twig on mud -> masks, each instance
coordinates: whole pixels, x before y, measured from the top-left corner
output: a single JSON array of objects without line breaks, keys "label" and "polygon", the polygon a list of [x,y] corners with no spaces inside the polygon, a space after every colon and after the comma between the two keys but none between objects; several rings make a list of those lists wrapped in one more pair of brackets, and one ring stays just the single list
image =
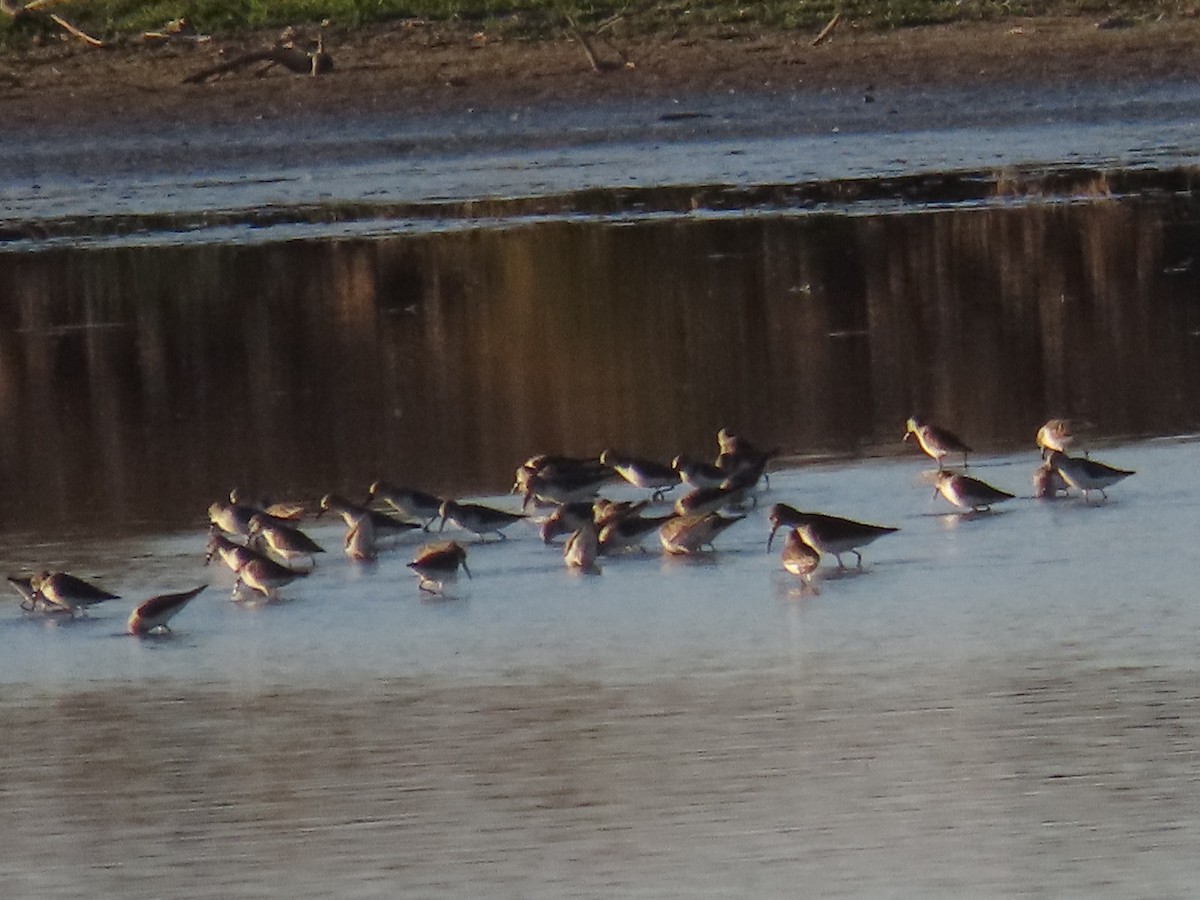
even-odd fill
[{"label": "twig on mud", "polygon": [[[582,47],[593,70],[598,73],[632,67],[624,53],[618,48],[614,48],[621,58],[620,63],[603,60],[598,56],[591,41],[585,33],[580,29],[572,16],[568,15],[565,18],[569,30]],[[611,28],[621,16],[615,16],[603,23],[601,28]]]},{"label": "twig on mud", "polygon": [[811,42],[811,46],[816,47],[829,37],[840,22],[841,14],[840,11],[835,14],[819,33]]},{"label": "twig on mud", "polygon": [[15,20],[32,15],[44,16],[67,33],[88,44],[95,47],[105,47],[104,42],[86,33],[55,13],[43,13],[42,7],[49,6],[62,0],[35,0],[23,5],[13,0],[0,0],[0,10],[10,16]]},{"label": "twig on mud", "polygon": [[270,47],[238,55],[231,59],[190,74],[183,79],[183,84],[198,84],[221,75],[261,62],[267,62],[268,66],[258,73],[261,75],[275,65],[280,65],[297,74],[306,74],[314,77],[331,71],[334,66],[332,56],[324,48],[323,36],[319,36],[315,51],[309,53],[292,46],[278,44]]}]

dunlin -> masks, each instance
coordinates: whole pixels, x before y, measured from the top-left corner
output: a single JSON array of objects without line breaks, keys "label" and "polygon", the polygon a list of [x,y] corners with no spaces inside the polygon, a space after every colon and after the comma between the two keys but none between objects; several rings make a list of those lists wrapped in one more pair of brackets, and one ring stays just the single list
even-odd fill
[{"label": "dunlin", "polygon": [[22,598],[20,605],[24,611],[35,611],[39,606],[40,598],[33,586],[33,578],[29,576],[18,576],[8,575],[7,579],[14,589]]},{"label": "dunlin", "polygon": [[325,553],[324,549],[298,528],[284,524],[263,514],[257,514],[250,519],[249,532],[252,540],[259,540],[288,565],[298,562],[310,566],[315,565],[315,553]]},{"label": "dunlin", "polygon": [[496,534],[502,539],[508,538],[502,531],[513,524],[526,518],[523,513],[515,513],[480,504],[462,503],[452,500],[444,500],[439,511],[443,523],[438,530],[443,530],[447,521],[451,521],[461,528],[482,537],[491,534]]},{"label": "dunlin", "polygon": [[665,493],[677,487],[680,482],[677,473],[669,466],[653,460],[623,455],[610,450],[604,450],[599,459],[601,464],[610,467],[631,485],[646,490],[652,490],[652,500],[661,500]]},{"label": "dunlin", "polygon": [[806,543],[821,554],[831,554],[836,558],[839,568],[845,568],[841,556],[846,553],[855,553],[858,568],[862,568],[862,556],[859,548],[864,547],[881,537],[899,531],[896,527],[871,524],[828,514],[801,511],[781,502],[772,506],[768,513],[771,530],[767,545],[770,550],[776,530],[781,527],[790,527],[798,530]]},{"label": "dunlin", "polygon": [[713,543],[718,535],[731,526],[744,519],[745,515],[725,516],[718,512],[710,512],[704,515],[689,517],[675,517],[663,524],[659,529],[660,544],[667,553],[679,555],[701,552],[705,548],[714,549]]},{"label": "dunlin", "polygon": [[230,490],[229,499],[232,505],[249,507],[274,519],[292,522],[298,521],[304,517],[305,509],[304,504],[293,502],[272,502],[264,498],[257,501],[252,501],[244,498],[238,488]]},{"label": "dunlin", "polygon": [[532,502],[543,504],[560,504],[586,500],[595,497],[600,487],[612,479],[612,472],[606,467],[579,468],[549,465],[536,472],[529,473],[522,482],[523,510]]},{"label": "dunlin", "polygon": [[344,542],[344,551],[347,557],[356,562],[369,562],[375,560],[379,553],[375,535],[374,525],[370,517],[362,517],[351,526],[347,530]]},{"label": "dunlin", "polygon": [[821,558],[821,554],[817,549],[807,542],[799,529],[793,528],[787,534],[781,556],[782,567],[788,572],[807,583],[811,577],[812,573],[818,568]]},{"label": "dunlin", "polygon": [[696,490],[717,487],[725,481],[728,476],[727,472],[717,466],[682,455],[677,455],[672,462],[672,468],[677,474],[681,482],[692,490]]},{"label": "dunlin", "polygon": [[673,513],[661,516],[645,517],[636,515],[622,516],[606,523],[599,531],[599,541],[602,554],[607,554],[641,547],[646,537],[677,516]]},{"label": "dunlin", "polygon": [[944,457],[951,453],[959,453],[963,455],[964,467],[967,463],[967,455],[971,452],[971,448],[949,430],[930,424],[923,423],[913,416],[906,421],[906,432],[903,439],[907,441],[910,435],[915,437],[922,451],[936,461],[940,471],[943,467],[942,462]]},{"label": "dunlin", "polygon": [[561,455],[538,454],[529,458],[516,470],[514,483],[511,493],[527,493],[529,479],[535,475],[543,475],[546,484],[576,482],[577,486],[590,482],[599,485],[611,479],[614,475],[610,468],[601,464],[594,458],[580,458]]},{"label": "dunlin", "polygon": [[941,470],[937,473],[936,489],[947,501],[958,507],[972,512],[989,510],[994,504],[1013,499],[1014,495],[994,487],[976,478],[948,470]]},{"label": "dunlin", "polygon": [[1057,469],[1048,461],[1044,460],[1034,472],[1032,478],[1034,499],[1055,499],[1067,492],[1068,485]]},{"label": "dunlin", "polygon": [[563,556],[565,565],[570,569],[589,574],[600,574],[600,568],[597,562],[600,550],[597,528],[592,519],[583,522],[570,536],[564,546]]},{"label": "dunlin", "polygon": [[358,522],[364,518],[370,518],[375,537],[378,541],[393,538],[422,528],[418,523],[402,521],[385,513],[351,502],[341,495],[328,494],[321,498],[319,505],[318,518],[328,511],[341,515],[348,529],[353,529]]},{"label": "dunlin", "polygon": [[541,521],[539,528],[540,535],[544,543],[550,543],[558,536],[571,533],[578,530],[586,523],[594,524],[595,519],[593,503],[586,501],[578,501],[559,505]]},{"label": "dunlin", "polygon": [[407,519],[420,522],[423,529],[428,531],[429,527],[439,516],[443,498],[420,490],[406,487],[398,487],[383,481],[376,481],[370,487],[368,493],[369,500],[380,500],[391,506]]},{"label": "dunlin", "polygon": [[455,541],[440,541],[422,546],[408,565],[418,576],[420,590],[432,593],[441,593],[446,583],[457,580],[457,573],[460,566],[470,579],[471,574],[466,562],[467,550]]},{"label": "dunlin", "polygon": [[308,574],[305,570],[291,569],[249,547],[237,544],[214,528],[209,537],[206,563],[218,554],[223,561],[236,575],[233,593],[236,598],[242,585],[262,594],[269,600],[277,600],[279,589]]},{"label": "dunlin", "polygon": [[696,489],[681,497],[674,503],[674,511],[681,516],[694,516],[716,511],[729,507],[740,507],[750,495],[753,484],[745,474],[739,478],[728,478],[717,487]]},{"label": "dunlin", "polygon": [[106,600],[117,599],[118,595],[106,591],[67,573],[57,572],[43,572],[31,579],[30,585],[34,592],[47,604],[70,612],[72,616]]},{"label": "dunlin", "polygon": [[754,488],[761,479],[765,478],[769,486],[769,477],[766,473],[766,468],[770,461],[781,453],[780,449],[764,450],[748,439],[721,428],[717,434],[719,452],[714,466],[725,472],[727,477]]},{"label": "dunlin", "polygon": [[1081,492],[1086,503],[1090,491],[1099,491],[1103,499],[1108,499],[1104,490],[1136,472],[1121,469],[1083,457],[1071,457],[1061,452],[1055,451],[1050,454],[1049,462],[1069,485]]},{"label": "dunlin", "polygon": [[1035,438],[1037,444],[1042,452],[1043,459],[1055,451],[1065,453],[1075,440],[1070,420],[1058,418],[1049,420],[1038,429]]},{"label": "dunlin", "polygon": [[208,585],[201,585],[188,591],[161,595],[150,598],[133,610],[127,622],[127,632],[132,635],[141,636],[170,632],[168,621],[186,606],[188,602],[205,589]]},{"label": "dunlin", "polygon": [[214,502],[208,507],[208,515],[210,523],[228,535],[243,537],[248,537],[250,519],[260,511],[249,505],[241,504]]}]

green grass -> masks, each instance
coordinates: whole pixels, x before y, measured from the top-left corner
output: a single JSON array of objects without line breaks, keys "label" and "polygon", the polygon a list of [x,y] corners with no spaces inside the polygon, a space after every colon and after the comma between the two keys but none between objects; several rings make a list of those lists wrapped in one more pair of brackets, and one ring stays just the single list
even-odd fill
[{"label": "green grass", "polygon": [[[745,24],[788,30],[812,30],[821,28],[835,12],[864,28],[885,29],[964,20],[999,20],[1021,16],[1074,15],[1095,17],[1120,13],[1140,20],[1194,14],[1196,4],[1169,0],[871,0],[601,0],[150,0],[69,0],[49,7],[82,29],[109,42],[155,29],[182,15],[198,30],[221,38],[242,31],[296,25],[311,25],[327,19],[337,31],[414,18],[469,26],[536,39],[556,34],[568,14],[585,27],[619,15],[627,32],[644,33]],[[39,29],[37,22],[17,22],[3,16],[0,20],[0,48],[18,49],[28,44]]]}]

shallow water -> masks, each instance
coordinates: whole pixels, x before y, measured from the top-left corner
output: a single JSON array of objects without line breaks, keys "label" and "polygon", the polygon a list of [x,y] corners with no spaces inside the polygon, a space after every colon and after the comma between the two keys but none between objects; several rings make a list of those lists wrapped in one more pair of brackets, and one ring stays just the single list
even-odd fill
[{"label": "shallow water", "polygon": [[[972,113],[971,97],[906,96],[902,129],[887,124],[894,97],[865,108],[859,98],[776,98],[769,121],[739,98],[711,99],[708,118],[666,125],[653,108],[614,122],[554,120],[577,140],[517,117],[488,120],[452,153],[467,115],[417,134],[367,124],[303,135],[311,171],[262,155],[278,138],[269,124],[230,150],[228,179],[136,134],[137,161],[113,135],[89,149],[90,173],[55,135],[14,135],[3,219],[210,211],[370,197],[401,203],[544,197],[596,187],[704,184],[695,213],[671,204],[581,215],[522,213],[518,227],[424,229],[384,222],[377,237],[279,242],[238,225],[183,248],[163,234],[92,248],[17,241],[0,260],[0,572],[64,568],[122,594],[75,623],[25,617],[14,594],[0,608],[0,696],[6,752],[0,767],[0,895],[7,897],[678,897],[806,894],[837,897],[1193,897],[1200,882],[1195,574],[1196,439],[1200,423],[1197,216],[1189,185],[1132,188],[1128,197],[1010,198],[1001,175],[980,207],[787,208],[794,201],[737,209],[748,185],[1015,165],[1030,160],[1086,165],[1187,165],[1197,156],[1192,84],[1144,90],[1066,92]],[[343,558],[337,524],[308,526],[330,552],[275,605],[230,603],[231,574],[203,564],[203,508],[233,487],[308,501],[334,488],[358,497],[377,476],[500,503],[515,464],[534,451],[594,454],[607,444],[668,458],[680,450],[707,457],[722,425],[788,453],[757,506],[702,559],[665,559],[653,550],[606,560],[600,577],[574,577],[524,523],[505,541],[470,544],[471,573],[441,599],[420,593],[406,565],[415,537],[364,568]],[[777,501],[901,527],[866,550],[866,569],[841,572],[827,559],[811,590],[802,590],[766,549],[765,506]],[[1061,413],[1089,420],[1095,457],[1137,471],[1102,503],[1029,500],[1036,425]],[[912,412],[952,424],[980,449],[972,473],[1021,496],[986,516],[955,516],[927,484],[928,464],[898,438]],[[135,601],[207,582],[167,639],[139,641],[121,633]]]},{"label": "shallow water", "polygon": [[[1190,538],[1195,442],[1167,440],[1097,447],[1096,457],[1138,471],[1101,502],[1027,500],[1036,450],[978,459],[974,474],[1022,495],[990,515],[958,516],[931,494],[920,457],[804,467],[772,474],[770,490],[704,559],[663,559],[655,551],[607,559],[600,577],[572,576],[530,526],[516,526],[509,540],[469,545],[472,574],[441,599],[421,595],[405,565],[413,540],[362,568],[337,554],[339,527],[314,529],[333,552],[278,605],[250,607],[229,602],[230,573],[202,567],[202,531],[75,547],[46,544],[44,559],[87,560],[82,571],[130,599],[211,580],[164,641],[119,636],[131,600],[109,601],[86,621],[53,625],[21,617],[14,598],[0,630],[7,759],[0,771],[8,839],[0,851],[0,886],[8,896],[160,896],[164,882],[191,896],[381,896],[404,893],[527,897],[783,895],[800,882],[816,894],[838,896],[1014,896],[1190,896],[1200,819],[1194,580],[1198,552]],[[801,591],[766,550],[765,505],[779,500],[901,527],[866,549],[866,568],[842,573],[827,559],[811,591]]]}]

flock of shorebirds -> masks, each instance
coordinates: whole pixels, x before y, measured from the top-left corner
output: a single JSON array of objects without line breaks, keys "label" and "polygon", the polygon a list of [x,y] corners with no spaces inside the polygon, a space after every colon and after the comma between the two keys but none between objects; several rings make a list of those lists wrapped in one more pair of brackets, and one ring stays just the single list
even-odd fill
[{"label": "flock of shorebirds", "polygon": [[[537,455],[517,468],[513,492],[524,496],[520,512],[445,498],[376,481],[363,505],[332,493],[320,498],[315,516],[340,516],[346,527],[342,550],[352,561],[374,561],[381,547],[401,535],[428,531],[440,520],[439,532],[449,523],[480,538],[506,538],[505,529],[523,520],[534,520],[546,545],[565,535],[564,566],[583,573],[600,574],[600,558],[643,548],[643,542],[656,533],[664,553],[689,554],[712,550],[715,539],[742,519],[778,450],[768,451],[723,429],[717,434],[719,453],[713,464],[677,455],[670,465],[605,450],[598,458]],[[298,526],[308,511],[303,504],[250,503],[233,490],[228,501],[210,505],[206,563],[219,558],[235,575],[233,598],[277,600],[282,589],[311,572],[324,549]],[[782,567],[806,585],[824,557],[832,556],[843,570],[843,556],[852,553],[861,569],[863,547],[899,529],[775,504],[769,510],[768,551],[779,528],[787,529],[781,556]],[[1067,455],[1075,440],[1069,420],[1051,419],[1035,435],[1043,458],[1033,477],[1034,497],[1052,500],[1078,491],[1086,502],[1133,473],[1083,456]],[[951,431],[910,417],[904,433],[938,464],[932,478],[937,494],[967,515],[981,513],[1016,496],[943,463],[961,454],[964,470],[972,449]],[[8,576],[28,615],[75,617],[93,605],[119,597],[66,572],[42,572],[34,576]],[[471,578],[465,545],[456,540],[440,540],[422,545],[409,564],[422,591],[439,593],[462,572]],[[135,607],[126,623],[129,634],[147,636],[170,633],[169,621],[207,586],[156,596]],[[599,496],[602,489],[618,479],[648,494],[639,501],[612,501]],[[649,506],[680,487],[688,489],[663,515],[646,514]]]}]

